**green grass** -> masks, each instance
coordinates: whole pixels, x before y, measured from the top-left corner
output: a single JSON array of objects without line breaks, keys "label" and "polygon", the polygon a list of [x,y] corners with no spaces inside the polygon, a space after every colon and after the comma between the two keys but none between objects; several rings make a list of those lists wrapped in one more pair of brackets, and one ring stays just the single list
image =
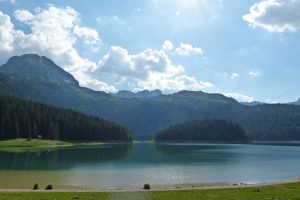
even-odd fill
[{"label": "green grass", "polygon": [[90,142],[68,142],[52,140],[40,139],[33,139],[29,140],[21,138],[17,138],[19,139],[14,139],[10,140],[0,141],[0,151],[19,152],[21,152],[29,150],[37,150],[53,148],[65,147],[80,146],[86,146],[104,144],[104,143],[92,141]]},{"label": "green grass", "polygon": [[75,199],[88,200],[99,200],[97,199],[106,200],[127,200],[125,199],[136,200],[142,199],[149,200],[222,200],[291,200],[300,200],[300,182],[295,183],[291,183],[267,186],[242,188],[222,189],[189,190],[169,191],[135,192],[26,192],[4,193],[0,193],[0,200],[15,200],[19,199],[26,200],[45,200],[43,199],[52,200],[56,199],[63,200],[71,200]]},{"label": "green grass", "polygon": [[31,148],[38,147],[44,147],[61,146],[68,146],[72,145],[71,143],[59,141],[51,140],[37,139],[33,139],[29,140],[21,138],[17,138],[19,139],[14,139],[10,140],[0,141],[0,148],[17,147],[33,147]]}]

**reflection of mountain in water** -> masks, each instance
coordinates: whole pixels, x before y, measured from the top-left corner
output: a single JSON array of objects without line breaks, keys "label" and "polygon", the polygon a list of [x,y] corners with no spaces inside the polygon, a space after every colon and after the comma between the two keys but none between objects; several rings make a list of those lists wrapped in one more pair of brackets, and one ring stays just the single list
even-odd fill
[{"label": "reflection of mountain in water", "polygon": [[131,154],[132,150],[132,145],[128,144],[115,144],[111,145],[106,145],[91,147],[66,148],[49,151],[31,152],[16,153],[6,152],[0,152],[0,169],[19,170],[60,170],[72,168],[83,165],[98,164],[124,159]]}]

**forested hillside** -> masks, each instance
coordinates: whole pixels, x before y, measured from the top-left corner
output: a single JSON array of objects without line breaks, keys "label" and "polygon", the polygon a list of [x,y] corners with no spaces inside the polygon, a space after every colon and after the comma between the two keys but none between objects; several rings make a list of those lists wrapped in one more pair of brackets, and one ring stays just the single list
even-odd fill
[{"label": "forested hillside", "polygon": [[95,91],[79,86],[77,81],[68,73],[62,70],[50,60],[45,57],[41,57],[33,54],[19,56],[13,57],[4,65],[0,67],[0,94],[13,95],[24,98],[75,110],[99,117],[103,119],[113,121],[127,127],[134,132],[136,139],[152,139],[157,131],[164,129],[173,124],[194,120],[213,118],[218,118],[227,119],[239,123],[246,131],[252,140],[291,140],[300,139],[300,106],[276,104],[272,105],[265,104],[250,106],[243,105],[231,98],[226,97],[221,94],[210,94],[199,91],[181,91],[175,94],[161,95],[149,98],[154,93],[139,93],[139,97],[130,92],[122,93],[123,97],[114,96],[100,91]]},{"label": "forested hillside", "polygon": [[217,119],[206,119],[204,120],[197,120],[173,125],[157,133],[155,139],[158,141],[201,141],[205,142],[209,141],[216,142],[248,142],[249,138],[245,131],[241,126],[236,123],[227,120]]},{"label": "forested hillside", "polygon": [[131,141],[132,137],[131,133],[126,128],[109,121],[103,120],[96,117],[90,116],[70,110],[60,108],[31,101],[27,101],[14,97],[0,95],[0,140],[16,138],[37,138],[39,134],[43,138],[59,140],[78,140],[109,141],[113,140],[124,141]]}]

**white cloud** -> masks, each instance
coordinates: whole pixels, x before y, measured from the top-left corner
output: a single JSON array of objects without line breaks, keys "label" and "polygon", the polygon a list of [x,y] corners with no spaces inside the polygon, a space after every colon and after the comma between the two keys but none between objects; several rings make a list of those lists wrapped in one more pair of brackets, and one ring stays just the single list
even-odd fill
[{"label": "white cloud", "polygon": [[300,0],[261,0],[260,2],[253,5],[250,9],[250,13],[243,16],[243,19],[248,22],[250,26],[254,27],[259,27],[265,29],[270,32],[279,32],[292,31],[290,32],[297,31],[300,27]]},{"label": "white cloud", "polygon": [[[16,29],[9,16],[0,11],[0,62],[5,62],[10,56],[28,53],[34,53],[48,57],[75,77],[80,83],[80,85],[94,89],[109,92],[116,92],[116,85],[124,83],[134,90],[153,89],[160,89],[166,92],[171,92],[185,89],[188,90],[201,90],[206,88],[213,87],[212,83],[200,81],[195,78],[184,73],[185,70],[183,66],[173,64],[171,60],[165,52],[174,49],[173,45],[170,41],[166,41],[163,46],[163,50],[157,50],[147,49],[136,54],[130,55],[126,49],[116,46],[112,46],[107,54],[103,56],[98,63],[92,61],[80,55],[76,48],[79,41],[83,40],[82,47],[90,47],[90,51],[93,51],[101,41],[97,31],[89,27],[81,26],[80,14],[70,7],[60,8],[51,5],[45,9],[38,8],[33,12],[26,10],[16,10],[14,13],[16,20],[23,25],[28,26],[28,32]],[[177,51],[183,55],[198,54],[202,53],[201,48],[195,48],[190,45],[182,44]],[[123,22],[117,16],[110,19],[121,24]]]},{"label": "white cloud", "polygon": [[248,96],[243,94],[237,93],[225,93],[224,95],[228,97],[231,97],[235,99],[240,102],[250,102],[254,101],[254,97]]},{"label": "white cloud", "polygon": [[230,78],[233,79],[235,79],[239,77],[239,74],[238,73],[235,73],[231,74]]},{"label": "white cloud", "polygon": [[201,55],[203,53],[202,49],[198,47],[193,47],[193,46],[189,44],[181,43],[179,47],[177,48],[176,49],[176,53],[182,56],[183,56],[198,55],[196,54]]},{"label": "white cloud", "polygon": [[100,40],[99,36],[97,31],[91,28],[87,27],[79,27],[77,24],[74,28],[74,34],[78,36],[79,37],[83,37],[85,39],[85,43],[88,45],[93,45],[98,44],[98,43]]},{"label": "white cloud", "polygon": [[16,19],[17,19],[22,22],[27,22],[34,19],[34,15],[30,12],[26,10],[17,10],[16,12],[15,10],[15,14],[14,12]]},{"label": "white cloud", "polygon": [[81,80],[81,85],[90,88],[95,89],[93,90],[108,92],[108,93],[117,92],[117,89],[113,86],[99,80],[91,77],[89,74],[84,73],[80,71],[77,71],[72,74],[79,80]]},{"label": "white cloud", "polygon": [[171,76],[178,74],[184,71],[184,69],[181,65],[177,66],[173,65],[171,61],[164,51],[160,51],[149,49],[147,49],[135,55],[129,55],[127,50],[121,47],[117,46],[112,46],[107,54],[100,60],[99,64],[101,71],[106,72],[112,73],[123,76],[124,75],[131,77],[144,79],[148,77],[152,73],[165,73]]},{"label": "white cloud", "polygon": [[[67,71],[74,75],[81,85],[95,89],[101,88],[101,82],[92,79],[89,75],[90,72],[97,67],[96,63],[80,56],[75,47],[78,40],[82,38],[86,46],[90,47],[92,51],[97,48],[101,40],[96,30],[88,27],[81,26],[80,23],[79,13],[70,7],[62,8],[58,8],[54,6],[50,6],[46,9],[36,9],[34,13],[32,13],[27,10],[16,10],[14,13],[16,19],[21,23],[23,23],[29,27],[30,33],[27,34],[20,30],[15,29],[9,16],[4,14],[0,10],[0,62],[3,63],[11,56],[29,53],[35,53],[49,57],[56,63]],[[113,88],[102,84],[105,91]]]},{"label": "white cloud", "polygon": [[205,89],[210,88],[214,86],[212,83],[208,82],[198,81],[195,77],[191,77],[186,75],[181,75],[173,77],[167,77],[163,75],[157,74],[152,74],[148,79],[140,81],[138,81],[137,86],[134,90],[142,90],[146,89],[149,90],[160,89],[168,93],[169,92],[173,92],[183,90],[189,90],[196,91]]},{"label": "white cloud", "polygon": [[173,50],[174,46],[172,42],[167,40],[165,42],[164,40],[164,44],[163,42],[162,48],[165,52]]},{"label": "white cloud", "polygon": [[175,13],[178,18],[181,14],[181,12],[180,11],[176,11],[176,13]]},{"label": "white cloud", "polygon": [[0,44],[1,42],[0,48],[0,52],[10,52],[13,50],[14,34],[15,34],[14,25],[12,24],[9,16],[5,14],[0,11]]},{"label": "white cloud", "polygon": [[139,90],[148,89],[148,90],[159,89],[168,92],[176,91],[184,89],[195,90],[199,90],[214,86],[211,83],[198,81],[193,77],[188,76],[184,74],[184,67],[180,65],[174,65],[164,51],[160,50],[160,51],[149,49],[147,49],[137,54],[129,55],[127,50],[121,47],[113,46],[105,56],[99,61],[99,69],[96,70],[96,74],[100,76],[104,76],[107,74],[114,77],[114,82],[125,81],[135,90]]},{"label": "white cloud", "polygon": [[255,77],[261,76],[260,75],[260,71],[258,70],[250,70],[248,73],[249,76],[254,78]]},{"label": "white cloud", "polygon": [[31,52],[45,55],[51,58],[59,65],[71,72],[79,70],[89,70],[92,68],[96,67],[96,64],[80,56],[74,46],[79,38],[83,38],[86,44],[92,49],[100,39],[96,31],[90,28],[80,26],[79,22],[80,22],[79,14],[73,9],[69,7],[64,8],[58,8],[51,5],[48,9],[42,10],[38,10],[33,14],[26,10],[19,10],[15,11],[16,19],[28,25],[32,32],[28,34],[15,35],[15,41],[14,47],[18,53],[24,53]]}]

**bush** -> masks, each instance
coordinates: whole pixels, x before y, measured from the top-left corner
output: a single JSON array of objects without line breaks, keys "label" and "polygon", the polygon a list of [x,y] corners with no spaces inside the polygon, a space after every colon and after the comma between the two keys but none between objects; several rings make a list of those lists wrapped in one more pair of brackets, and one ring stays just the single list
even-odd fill
[{"label": "bush", "polygon": [[39,187],[37,183],[35,185],[34,183],[33,190],[35,190],[39,189]]},{"label": "bush", "polygon": [[143,189],[147,190],[151,189],[150,184],[146,183],[146,185],[145,183]]},{"label": "bush", "polygon": [[45,190],[52,190],[53,188],[54,187],[50,184],[46,186]]},{"label": "bush", "polygon": [[260,188],[257,188],[253,191],[257,192],[260,192]]}]

